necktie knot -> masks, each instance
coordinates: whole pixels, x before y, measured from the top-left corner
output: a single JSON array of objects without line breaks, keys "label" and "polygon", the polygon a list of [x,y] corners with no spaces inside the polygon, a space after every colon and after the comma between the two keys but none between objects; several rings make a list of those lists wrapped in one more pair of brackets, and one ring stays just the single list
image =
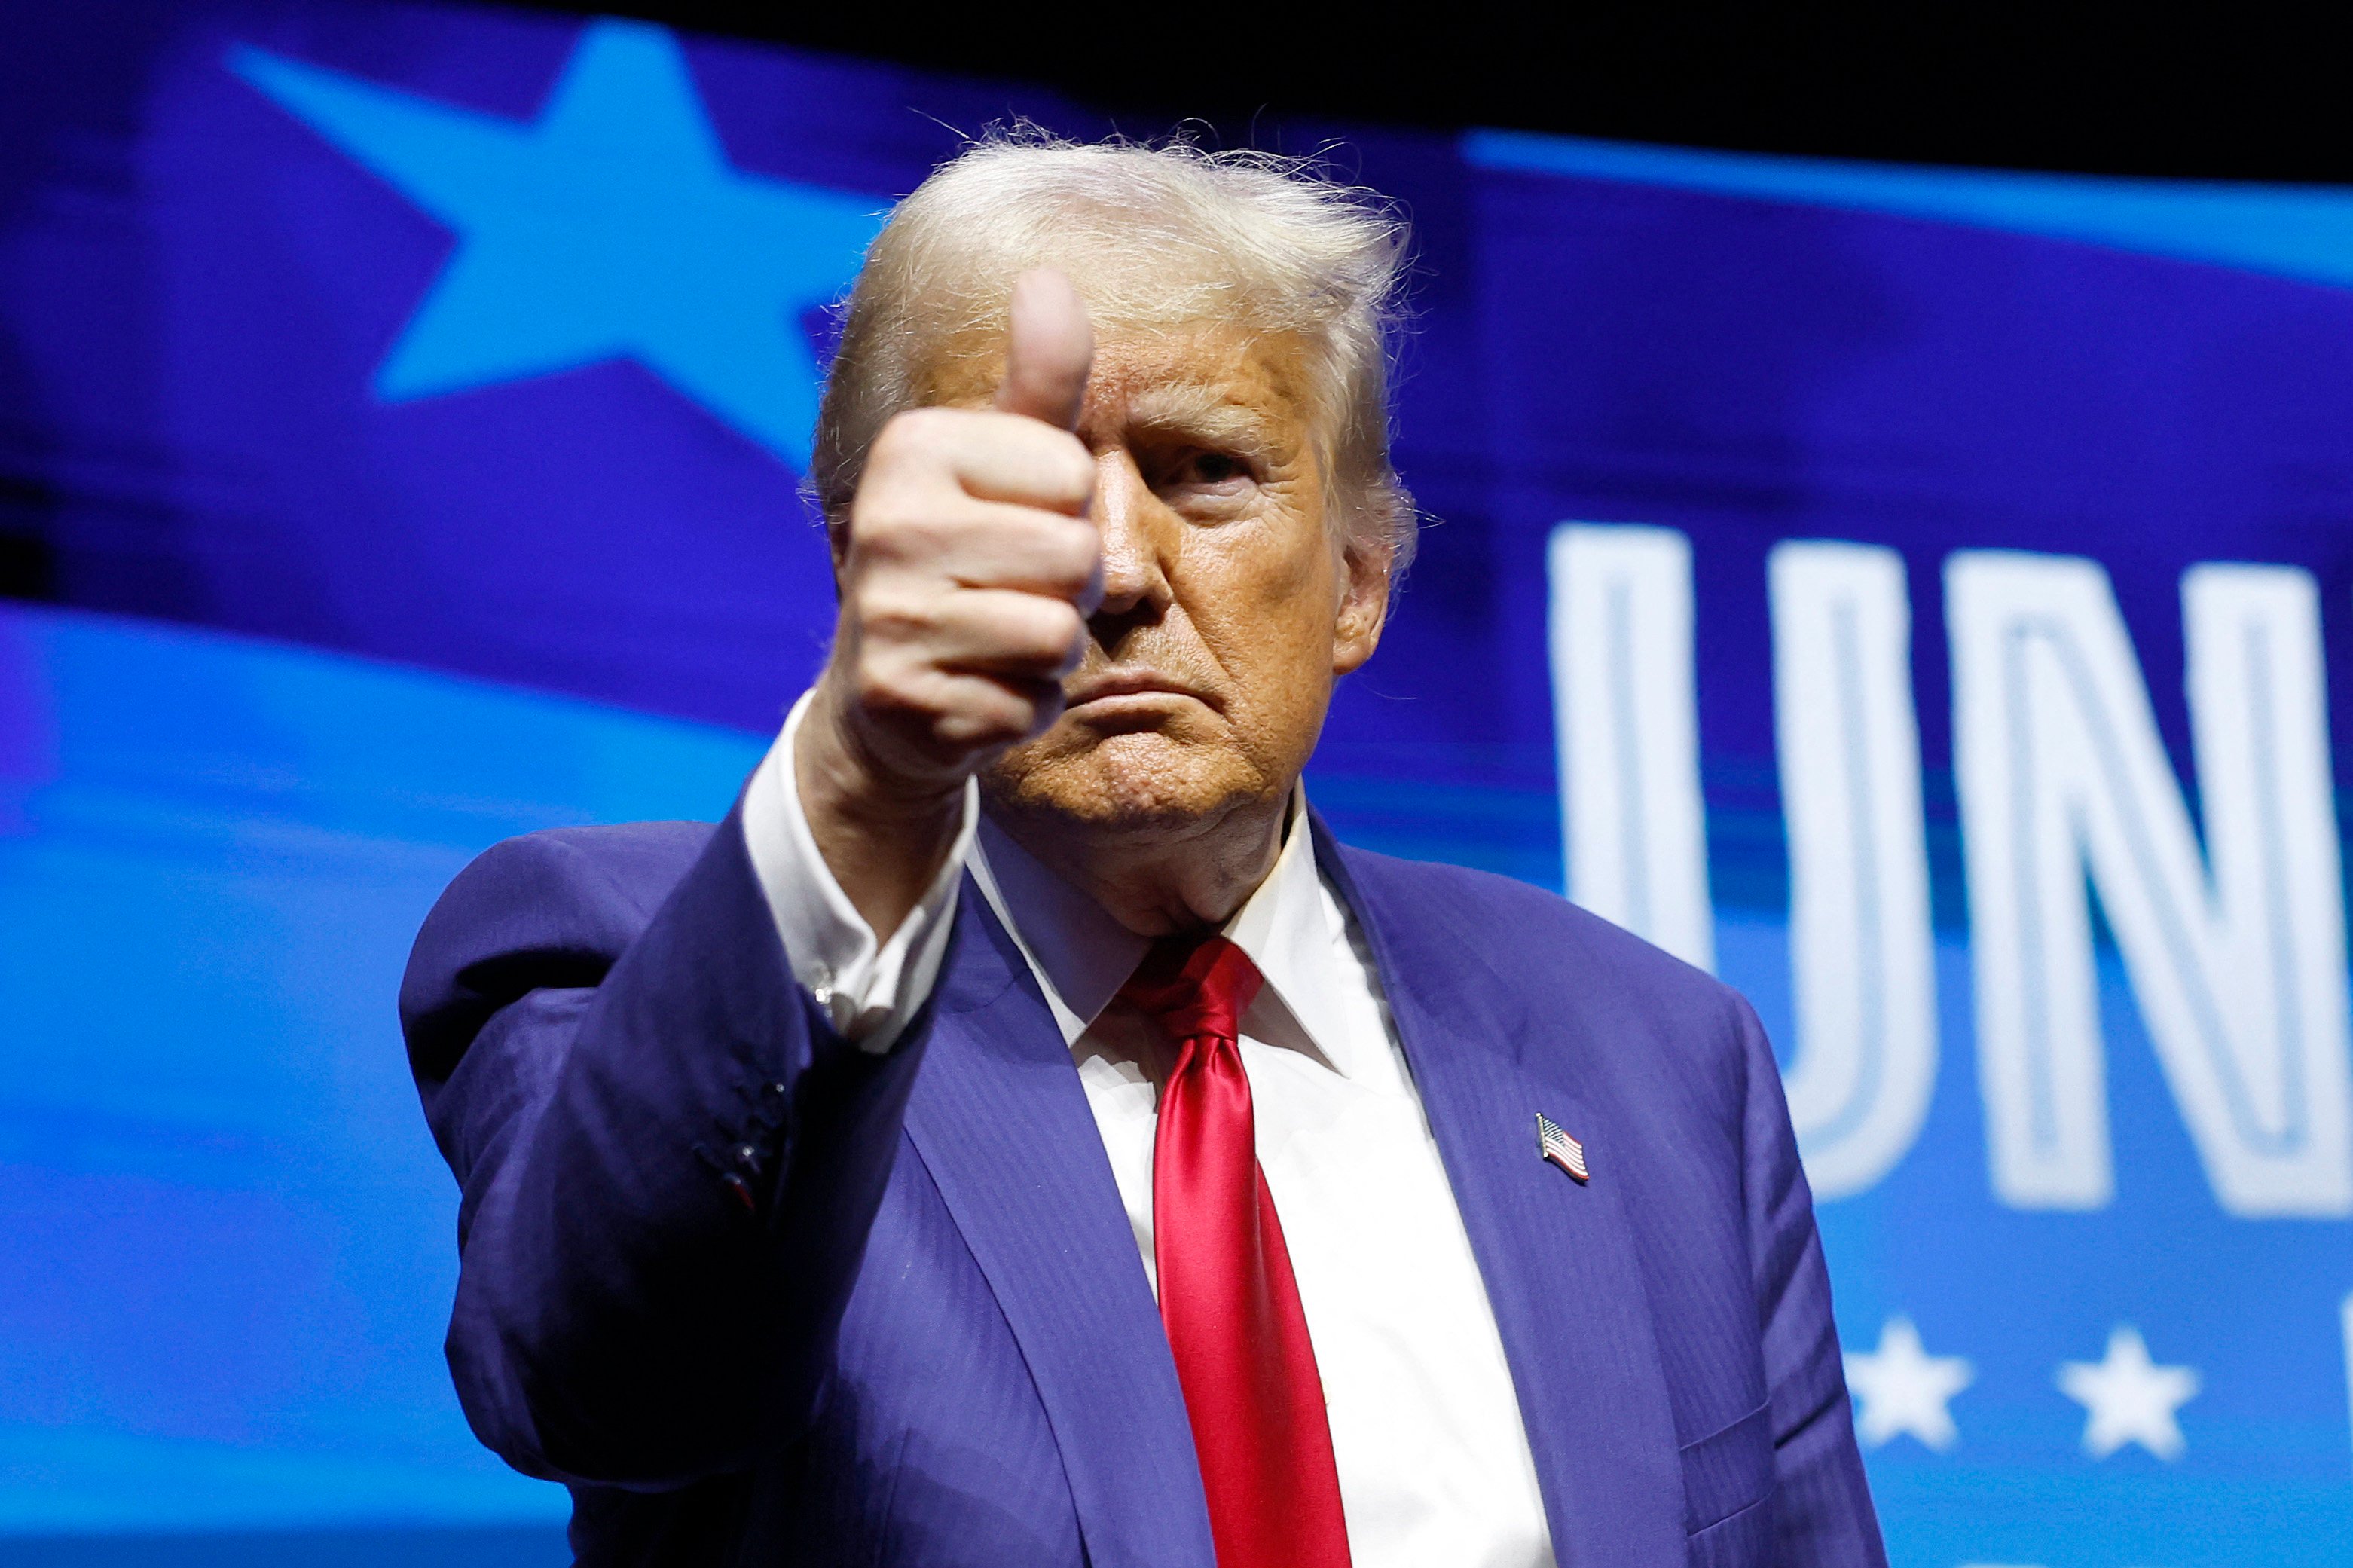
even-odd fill
[{"label": "necktie knot", "polygon": [[1177,1044],[1204,1036],[1234,1043],[1240,1037],[1240,1021],[1262,984],[1262,977],[1246,952],[1232,942],[1215,934],[1166,938],[1156,941],[1120,994],[1123,999],[1150,1017]]}]

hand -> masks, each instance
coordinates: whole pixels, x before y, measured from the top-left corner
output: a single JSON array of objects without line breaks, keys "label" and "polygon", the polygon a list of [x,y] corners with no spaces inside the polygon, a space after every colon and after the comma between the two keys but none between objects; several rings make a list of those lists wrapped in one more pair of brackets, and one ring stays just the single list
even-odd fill
[{"label": "hand", "polygon": [[852,504],[841,571],[842,603],[832,655],[797,738],[795,770],[805,814],[837,882],[885,940],[923,894],[956,831],[964,783],[991,754],[1047,729],[1061,712],[1061,680],[1083,653],[1087,616],[1101,599],[1101,541],[1085,514],[1096,481],[1093,459],[1071,432],[1082,403],[1093,342],[1082,303],[1063,274],[1044,268],[1022,275],[1012,292],[1005,371],[993,410],[924,408],[899,414],[878,435]]}]

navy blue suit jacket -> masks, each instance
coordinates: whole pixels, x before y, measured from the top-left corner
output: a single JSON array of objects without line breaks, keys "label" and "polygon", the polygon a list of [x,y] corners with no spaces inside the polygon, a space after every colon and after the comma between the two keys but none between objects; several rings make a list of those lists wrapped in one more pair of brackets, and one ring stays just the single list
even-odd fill
[{"label": "navy blue suit jacket", "polygon": [[[575,1548],[586,1562],[1214,1568],[1198,1469],[1169,1349],[1073,1060],[1020,954],[967,879],[938,989],[895,1050],[877,1057],[845,1044],[794,978],[734,820],[535,833],[492,848],[452,883],[421,931],[400,998],[412,1064],[433,1132],[461,1185],[461,1272],[447,1348],[460,1400],[480,1438],[521,1469],[573,1486]],[[1867,1567],[1884,1561],[1853,1436],[1818,1237],[1773,1059],[1749,1007],[1730,989],[1550,895],[1500,878],[1342,848],[1316,824],[1318,859],[1366,931],[1501,1329],[1562,1568]],[[1578,1186],[1536,1155],[1539,1110],[1585,1141],[1593,1180]]]}]

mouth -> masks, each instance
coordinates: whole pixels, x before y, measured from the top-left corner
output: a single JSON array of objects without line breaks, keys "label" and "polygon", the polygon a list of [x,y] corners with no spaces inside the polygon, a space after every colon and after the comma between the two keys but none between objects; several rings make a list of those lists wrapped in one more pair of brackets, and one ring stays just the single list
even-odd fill
[{"label": "mouth", "polygon": [[1074,679],[1066,691],[1065,711],[1085,709],[1105,714],[1124,710],[1166,710],[1173,700],[1188,700],[1214,709],[1219,706],[1213,697],[1192,684],[1148,668],[1130,668],[1086,671]]}]

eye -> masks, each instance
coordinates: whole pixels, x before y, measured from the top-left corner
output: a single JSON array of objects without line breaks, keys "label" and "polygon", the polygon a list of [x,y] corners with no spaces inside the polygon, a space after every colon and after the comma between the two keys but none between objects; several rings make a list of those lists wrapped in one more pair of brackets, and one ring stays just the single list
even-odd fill
[{"label": "eye", "polygon": [[1176,478],[1177,483],[1215,487],[1250,479],[1250,471],[1247,462],[1232,454],[1210,450],[1197,450],[1187,454],[1179,465]]}]

